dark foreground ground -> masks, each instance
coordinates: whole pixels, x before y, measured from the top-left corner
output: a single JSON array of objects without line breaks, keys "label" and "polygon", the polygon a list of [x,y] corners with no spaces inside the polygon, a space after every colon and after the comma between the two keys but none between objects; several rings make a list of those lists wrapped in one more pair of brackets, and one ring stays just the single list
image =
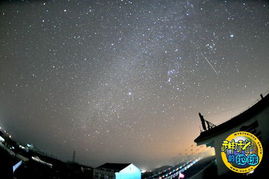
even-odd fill
[{"label": "dark foreground ground", "polygon": [[30,146],[24,146],[12,140],[10,136],[6,133],[0,130],[0,175],[0,179],[32,179],[30,178],[39,179],[91,179],[93,172],[93,168],[88,166],[81,165],[73,162],[65,162],[58,160],[43,153],[37,150]]},{"label": "dark foreground ground", "polygon": [[[23,146],[18,143],[14,141],[6,134],[0,131],[0,136],[5,140],[0,142],[0,179],[29,179],[33,178],[40,179],[89,179],[93,178],[93,172],[94,168],[86,166],[72,162],[65,162],[58,160],[32,148],[31,147]],[[264,156],[262,163],[257,168],[253,174],[247,175],[239,174],[232,172],[227,173],[227,174],[220,176],[217,175],[217,168],[215,158],[211,157],[205,158],[199,161],[185,171],[184,172],[185,178],[191,178],[195,179],[202,178],[218,178],[229,179],[236,178],[234,179],[249,178],[269,178],[269,163],[268,156]],[[142,178],[147,178],[153,174],[151,173],[146,173],[142,175]]]}]

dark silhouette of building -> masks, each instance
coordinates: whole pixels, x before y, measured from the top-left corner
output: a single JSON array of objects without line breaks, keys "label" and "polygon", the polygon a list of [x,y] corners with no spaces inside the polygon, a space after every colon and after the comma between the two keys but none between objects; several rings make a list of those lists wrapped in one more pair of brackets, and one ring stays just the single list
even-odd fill
[{"label": "dark silhouette of building", "polygon": [[261,95],[261,99],[254,105],[245,111],[229,120],[217,126],[212,125],[211,123],[207,123],[203,116],[199,112],[199,115],[203,129],[198,137],[194,141],[199,145],[204,145],[215,148],[216,158],[216,163],[217,167],[218,175],[224,175],[230,172],[230,171],[224,164],[221,158],[221,145],[224,140],[231,134],[238,131],[245,131],[250,132],[257,136],[261,142],[263,146],[263,152],[264,150],[263,158],[261,163],[255,170],[254,175],[260,175],[265,172],[268,167],[269,159],[268,151],[269,147],[269,95],[265,96]]}]

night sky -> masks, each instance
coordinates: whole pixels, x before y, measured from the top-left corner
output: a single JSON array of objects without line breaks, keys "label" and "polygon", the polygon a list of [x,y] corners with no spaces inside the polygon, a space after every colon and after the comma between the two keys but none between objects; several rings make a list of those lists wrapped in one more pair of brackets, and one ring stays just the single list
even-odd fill
[{"label": "night sky", "polygon": [[186,151],[200,133],[198,111],[203,114],[205,118],[215,124],[219,124],[240,113],[256,102],[260,93],[266,93],[269,89],[269,2],[248,0],[243,1],[201,0],[178,0],[112,1],[60,0],[37,1],[0,1],[0,125],[8,131],[15,139],[24,143],[33,143],[35,147],[62,160],[72,160],[72,150],[76,150],[76,161],[93,166],[108,162],[131,162],[143,167],[152,167],[169,163],[173,159],[186,154]]}]

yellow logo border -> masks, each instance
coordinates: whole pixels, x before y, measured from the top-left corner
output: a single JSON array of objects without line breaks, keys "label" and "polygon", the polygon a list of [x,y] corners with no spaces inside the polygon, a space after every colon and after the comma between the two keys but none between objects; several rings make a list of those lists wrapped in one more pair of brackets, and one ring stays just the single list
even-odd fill
[{"label": "yellow logo border", "polygon": [[250,139],[256,144],[258,151],[257,155],[259,156],[259,162],[258,164],[254,166],[250,166],[246,168],[239,168],[235,167],[229,162],[228,161],[227,157],[225,152],[221,152],[221,156],[222,160],[226,166],[227,167],[234,172],[239,173],[248,173],[254,170],[259,165],[262,160],[263,154],[263,148],[261,143],[259,139],[253,134],[249,132],[243,131],[239,131],[231,134],[226,138],[227,141],[231,141],[233,139],[238,136],[246,137]]}]

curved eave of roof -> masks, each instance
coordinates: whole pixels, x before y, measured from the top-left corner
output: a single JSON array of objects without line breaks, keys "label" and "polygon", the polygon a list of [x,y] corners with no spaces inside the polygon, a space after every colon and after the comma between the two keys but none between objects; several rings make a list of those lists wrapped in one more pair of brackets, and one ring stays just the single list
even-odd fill
[{"label": "curved eave of roof", "polygon": [[130,165],[132,163],[106,163],[98,167],[97,168],[97,169],[104,170],[112,170],[118,172],[123,169]]},{"label": "curved eave of roof", "polygon": [[269,106],[269,94],[268,94],[264,97],[254,105],[245,111],[229,120],[209,130],[201,132],[199,136],[194,140],[194,142],[199,143],[206,140],[216,136],[228,130],[238,126],[242,123],[247,121],[249,120],[261,112],[267,107]]}]

